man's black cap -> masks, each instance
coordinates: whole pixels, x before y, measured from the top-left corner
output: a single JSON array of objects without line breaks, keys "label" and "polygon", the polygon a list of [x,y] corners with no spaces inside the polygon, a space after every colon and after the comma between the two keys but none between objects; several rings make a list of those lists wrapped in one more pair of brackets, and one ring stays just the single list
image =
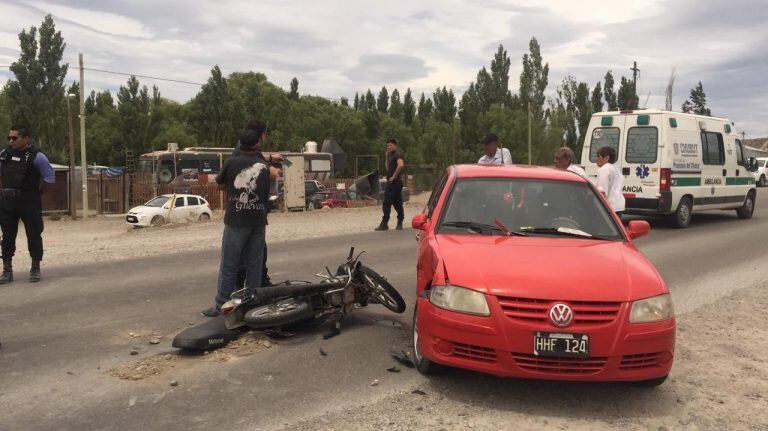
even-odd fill
[{"label": "man's black cap", "polygon": [[498,136],[494,133],[486,133],[480,142],[484,145],[496,142],[498,142]]}]

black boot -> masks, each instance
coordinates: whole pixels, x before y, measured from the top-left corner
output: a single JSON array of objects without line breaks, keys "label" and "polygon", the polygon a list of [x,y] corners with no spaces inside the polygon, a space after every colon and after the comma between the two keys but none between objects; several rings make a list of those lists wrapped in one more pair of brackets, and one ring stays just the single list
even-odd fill
[{"label": "black boot", "polygon": [[11,260],[3,260],[3,270],[0,276],[0,284],[5,284],[9,283],[13,281],[13,277],[12,262]]},{"label": "black boot", "polygon": [[33,260],[32,263],[30,272],[29,277],[29,282],[37,282],[41,281],[40,261],[38,260]]},{"label": "black boot", "polygon": [[379,226],[375,228],[375,231],[386,231],[390,228],[388,228],[388,223],[384,222],[381,222]]},{"label": "black boot", "polygon": [[402,230],[403,228],[403,221],[401,220],[397,221],[396,230]]}]

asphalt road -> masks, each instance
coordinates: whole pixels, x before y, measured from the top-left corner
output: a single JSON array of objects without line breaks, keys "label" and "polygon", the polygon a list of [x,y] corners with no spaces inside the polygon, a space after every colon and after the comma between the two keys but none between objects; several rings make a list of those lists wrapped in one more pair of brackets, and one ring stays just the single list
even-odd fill
[{"label": "asphalt road", "polygon": [[[333,410],[371,403],[393,393],[408,391],[426,381],[415,372],[407,369],[397,374],[384,371],[394,364],[388,352],[410,348],[410,311],[414,300],[415,231],[405,230],[275,244],[269,247],[270,269],[274,279],[307,278],[327,266],[333,267],[345,257],[350,244],[367,251],[362,261],[387,276],[406,298],[410,309],[398,316],[377,305],[358,311],[345,320],[342,335],[323,341],[320,328],[278,342],[278,346],[224,362],[205,361],[203,357],[183,362],[184,366],[143,381],[124,381],[106,374],[108,368],[171,351],[170,338],[190,323],[202,321],[198,311],[212,303],[218,266],[218,254],[181,252],[169,255],[110,263],[45,269],[45,282],[33,286],[20,278],[11,286],[0,287],[0,430],[63,430],[228,429],[272,429]],[[755,217],[748,221],[738,220],[733,212],[696,215],[690,229],[675,231],[656,221],[651,235],[638,241],[639,247],[655,264],[671,288],[678,312],[688,312],[741,288],[753,286],[768,279],[763,261],[768,249],[768,190],[760,190]],[[125,336],[130,331],[156,331],[165,337],[156,346]],[[482,397],[482,385],[472,386],[471,372],[455,375],[465,388]],[[402,329],[377,325],[375,319],[393,319],[402,323]],[[546,402],[547,390],[528,393]],[[133,346],[139,347],[140,355],[129,355]],[[381,381],[377,387],[369,385],[375,379]],[[178,386],[169,386],[171,379],[178,381]],[[329,355],[318,354],[322,347]]]}]

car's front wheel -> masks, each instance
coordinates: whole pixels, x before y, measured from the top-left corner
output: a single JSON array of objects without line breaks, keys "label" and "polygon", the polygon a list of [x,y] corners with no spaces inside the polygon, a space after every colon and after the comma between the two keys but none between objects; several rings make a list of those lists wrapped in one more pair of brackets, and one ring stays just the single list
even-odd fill
[{"label": "car's front wheel", "polygon": [[736,210],[737,216],[741,219],[750,219],[754,212],[755,196],[754,191],[750,191],[748,194],[743,206]]},{"label": "car's front wheel", "polygon": [[761,175],[761,176],[758,182],[758,186],[761,187],[766,187],[768,184],[768,180],[765,175]]},{"label": "car's front wheel", "polygon": [[444,365],[436,363],[422,356],[419,347],[418,316],[418,307],[414,306],[413,327],[413,346],[415,366],[419,372],[425,375],[431,375],[443,373],[448,370],[448,367]]},{"label": "car's front wheel", "polygon": [[688,196],[684,196],[680,201],[677,209],[669,218],[672,225],[677,228],[684,228],[688,227],[691,221],[692,215],[692,199]]},{"label": "car's front wheel", "polygon": [[164,224],[165,222],[165,220],[163,216],[157,215],[151,219],[150,224],[152,226],[160,226]]},{"label": "car's front wheel", "polygon": [[211,218],[211,216],[207,213],[201,213],[199,217],[199,221],[209,221]]}]

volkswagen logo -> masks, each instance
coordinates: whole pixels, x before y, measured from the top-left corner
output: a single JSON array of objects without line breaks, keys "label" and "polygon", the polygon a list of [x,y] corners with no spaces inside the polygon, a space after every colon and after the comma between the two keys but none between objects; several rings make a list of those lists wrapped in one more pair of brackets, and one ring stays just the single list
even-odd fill
[{"label": "volkswagen logo", "polygon": [[571,308],[567,305],[562,303],[557,303],[551,307],[549,313],[550,319],[555,326],[560,327],[566,327],[570,325],[572,321],[573,317],[573,312]]}]

